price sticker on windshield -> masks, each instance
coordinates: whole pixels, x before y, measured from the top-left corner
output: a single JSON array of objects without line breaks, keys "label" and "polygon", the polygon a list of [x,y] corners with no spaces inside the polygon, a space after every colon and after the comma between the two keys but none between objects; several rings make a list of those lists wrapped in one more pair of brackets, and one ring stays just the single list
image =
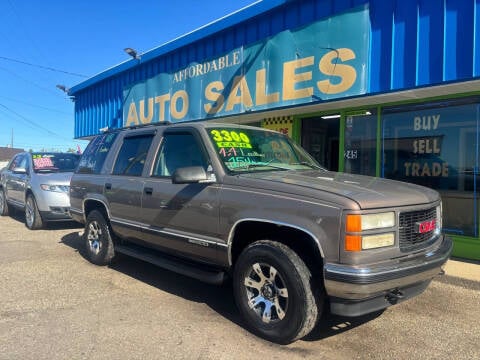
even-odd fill
[{"label": "price sticker on windshield", "polygon": [[37,169],[50,168],[54,167],[54,165],[50,157],[38,157],[33,159],[34,167]]},{"label": "price sticker on windshield", "polygon": [[210,131],[213,140],[219,148],[252,148],[249,137],[245,133],[241,132],[225,130],[219,130],[215,129]]}]

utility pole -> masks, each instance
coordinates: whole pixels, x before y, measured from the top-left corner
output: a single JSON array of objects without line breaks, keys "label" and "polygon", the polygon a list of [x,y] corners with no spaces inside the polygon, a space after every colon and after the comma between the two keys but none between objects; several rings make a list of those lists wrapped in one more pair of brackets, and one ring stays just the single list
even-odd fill
[{"label": "utility pole", "polygon": [[13,148],[13,127],[11,130],[11,148]]}]

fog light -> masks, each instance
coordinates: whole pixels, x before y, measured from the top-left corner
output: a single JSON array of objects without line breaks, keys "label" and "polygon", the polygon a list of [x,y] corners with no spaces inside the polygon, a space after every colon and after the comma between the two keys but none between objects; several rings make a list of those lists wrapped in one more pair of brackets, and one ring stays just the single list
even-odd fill
[{"label": "fog light", "polygon": [[365,236],[362,237],[362,249],[370,249],[384,247],[389,246],[393,246],[395,241],[395,238],[394,233],[384,233],[386,234],[381,234]]}]

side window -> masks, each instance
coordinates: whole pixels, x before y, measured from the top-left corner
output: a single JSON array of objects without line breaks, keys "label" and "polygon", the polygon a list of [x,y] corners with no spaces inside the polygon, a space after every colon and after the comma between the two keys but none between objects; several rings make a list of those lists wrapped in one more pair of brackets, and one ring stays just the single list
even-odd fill
[{"label": "side window", "polygon": [[29,170],[29,166],[28,155],[27,157],[26,155],[22,157],[21,161],[19,166],[22,168],[24,168],[27,172],[28,174]]},{"label": "side window", "polygon": [[91,173],[98,174],[101,170],[104,163],[107,155],[118,133],[106,133],[108,134],[103,134],[96,137],[91,141],[85,150],[79,163],[77,170],[78,173]]},{"label": "side window", "polygon": [[140,176],[142,173],[149,148],[153,138],[153,133],[148,135],[144,135],[128,137],[124,138],[123,143],[116,160],[113,171],[113,175],[121,175]]},{"label": "side window", "polygon": [[14,157],[8,169],[11,171],[12,171],[16,168],[21,166],[22,162],[25,158],[25,156],[21,154],[19,154]]},{"label": "side window", "polygon": [[161,147],[156,159],[153,174],[153,176],[171,176],[176,169],[180,167],[201,166],[206,170],[209,165],[204,156],[204,153],[193,135],[189,133],[173,133],[164,135]]}]

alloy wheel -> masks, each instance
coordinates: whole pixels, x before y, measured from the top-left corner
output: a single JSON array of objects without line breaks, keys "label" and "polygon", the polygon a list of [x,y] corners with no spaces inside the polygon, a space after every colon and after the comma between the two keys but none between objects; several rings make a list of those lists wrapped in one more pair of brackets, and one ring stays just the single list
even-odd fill
[{"label": "alloy wheel", "polygon": [[6,206],[5,203],[5,196],[3,190],[0,190],[0,214],[3,214],[4,212],[4,207]]},{"label": "alloy wheel", "polygon": [[95,255],[99,254],[102,248],[101,239],[102,234],[102,230],[100,225],[97,221],[93,221],[89,223],[88,228],[87,238],[89,251]]},{"label": "alloy wheel", "polygon": [[266,324],[278,322],[284,318],[288,307],[288,291],[286,287],[285,282],[279,272],[273,266],[262,263],[255,263],[251,266],[251,270],[244,279],[248,301],[248,305],[253,312]]},{"label": "alloy wheel", "polygon": [[31,228],[34,223],[35,217],[35,206],[33,198],[30,195],[27,199],[25,207],[25,216],[26,222],[28,227]]}]

